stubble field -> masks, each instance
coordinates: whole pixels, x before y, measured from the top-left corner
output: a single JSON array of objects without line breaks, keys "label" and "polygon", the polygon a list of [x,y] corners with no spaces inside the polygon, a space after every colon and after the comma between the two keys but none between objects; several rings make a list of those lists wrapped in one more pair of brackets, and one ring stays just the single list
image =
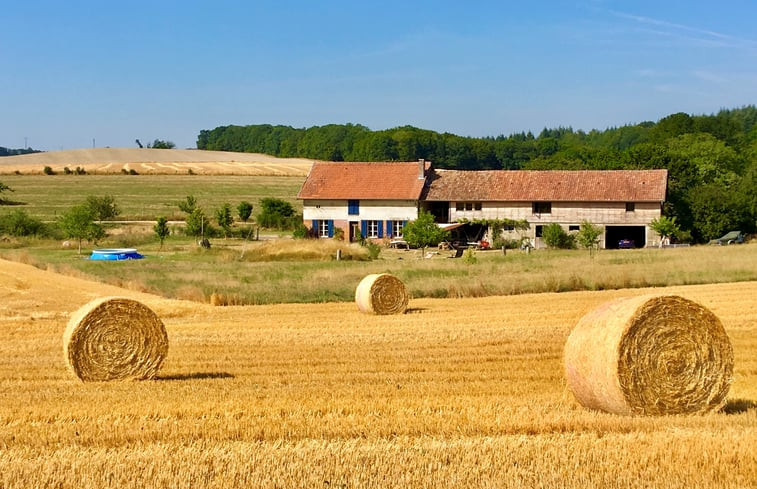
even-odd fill
[{"label": "stubble field", "polygon": [[[407,315],[383,317],[361,315],[353,303],[218,307],[185,301],[175,301],[44,271],[18,263],[0,261],[0,488],[14,487],[579,487],[750,488],[757,482],[757,282],[657,288],[654,293],[676,293],[704,304],[721,318],[735,348],[735,378],[725,411],[704,416],[647,418],[614,416],[585,410],[577,405],[566,388],[562,372],[562,347],[573,325],[583,314],[610,298],[651,292],[647,289],[524,295],[468,299],[413,299]],[[62,337],[69,315],[92,298],[104,295],[125,295],[146,303],[164,320],[170,341],[168,360],[157,380],[83,385],[67,371],[62,354]]]}]

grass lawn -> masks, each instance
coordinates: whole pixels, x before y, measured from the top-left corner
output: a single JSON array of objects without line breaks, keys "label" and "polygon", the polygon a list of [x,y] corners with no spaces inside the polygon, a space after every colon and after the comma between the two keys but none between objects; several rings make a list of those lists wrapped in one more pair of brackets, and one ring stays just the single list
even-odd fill
[{"label": "grass lawn", "polygon": [[[335,261],[336,244],[330,240],[245,241],[238,239],[214,239],[210,250],[203,250],[186,237],[171,236],[161,251],[150,234],[131,234],[127,232],[110,237],[98,247],[137,247],[147,258],[139,261],[107,262],[87,260],[91,246],[80,257],[74,249],[62,249],[57,241],[19,241],[0,244],[0,257],[34,264],[40,267],[173,298],[210,302],[212,297],[220,304],[251,304],[353,301],[355,288],[365,274],[391,272],[405,283],[412,297],[478,297],[539,292],[560,292],[578,290],[596,290],[757,280],[757,244],[719,247],[707,246],[672,249],[602,250],[591,257],[581,250],[556,251],[540,250],[528,254],[518,251],[494,251],[476,252],[474,264],[464,259],[449,259],[446,251],[424,260],[419,250],[396,250],[384,248],[377,260],[367,260],[364,255],[341,261]],[[271,255],[271,250],[286,245],[296,248],[288,258]],[[352,258],[347,245],[342,242],[343,256]]]}]

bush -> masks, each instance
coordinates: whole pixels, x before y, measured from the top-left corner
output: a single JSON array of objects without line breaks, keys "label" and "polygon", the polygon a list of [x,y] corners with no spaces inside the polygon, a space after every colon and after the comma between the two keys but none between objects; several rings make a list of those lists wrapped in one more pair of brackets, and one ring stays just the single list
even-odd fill
[{"label": "bush", "polygon": [[575,248],[575,236],[567,234],[563,228],[563,227],[556,223],[552,223],[545,226],[544,225],[542,237],[545,243],[549,248],[570,249]]},{"label": "bush", "polygon": [[54,175],[57,173],[49,166],[45,166],[43,169],[43,173],[46,175]]},{"label": "bush", "polygon": [[367,240],[365,240],[363,246],[367,249],[369,254],[369,258],[372,260],[378,259],[381,251],[381,247],[377,244]]},{"label": "bush", "polygon": [[0,233],[18,237],[27,236],[34,236],[41,237],[50,235],[47,228],[42,221],[34,217],[30,216],[23,210],[15,210],[4,216],[0,217]]}]

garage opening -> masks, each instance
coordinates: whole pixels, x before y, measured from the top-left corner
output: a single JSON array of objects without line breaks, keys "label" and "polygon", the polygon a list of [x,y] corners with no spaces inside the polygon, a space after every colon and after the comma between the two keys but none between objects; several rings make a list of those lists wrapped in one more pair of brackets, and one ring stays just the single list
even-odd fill
[{"label": "garage opening", "polygon": [[609,249],[630,248],[643,248],[646,243],[646,233],[645,226],[606,226],[605,248]]}]

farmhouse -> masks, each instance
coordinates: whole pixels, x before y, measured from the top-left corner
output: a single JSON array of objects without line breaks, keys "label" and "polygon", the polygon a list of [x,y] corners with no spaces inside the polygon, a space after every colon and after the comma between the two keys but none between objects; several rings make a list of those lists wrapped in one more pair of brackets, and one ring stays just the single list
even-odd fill
[{"label": "farmhouse", "polygon": [[[433,213],[438,224],[449,228],[464,222],[484,222],[495,219],[525,220],[531,225],[527,231],[505,230],[506,237],[527,237],[536,248],[545,246],[540,236],[545,225],[558,223],[568,232],[577,231],[584,220],[603,227],[600,245],[607,248],[617,248],[621,240],[636,247],[653,246],[660,238],[648,227],[651,221],[660,216],[667,189],[667,170],[562,171],[514,171],[510,170],[476,171],[434,170],[428,162],[421,160],[417,162],[347,163],[318,162],[314,164],[298,196],[304,203],[304,223],[320,237],[331,237],[340,232],[351,240],[360,235],[373,239],[401,237],[403,224],[416,218],[420,209]],[[484,228],[477,238],[487,238],[490,230]]]}]

